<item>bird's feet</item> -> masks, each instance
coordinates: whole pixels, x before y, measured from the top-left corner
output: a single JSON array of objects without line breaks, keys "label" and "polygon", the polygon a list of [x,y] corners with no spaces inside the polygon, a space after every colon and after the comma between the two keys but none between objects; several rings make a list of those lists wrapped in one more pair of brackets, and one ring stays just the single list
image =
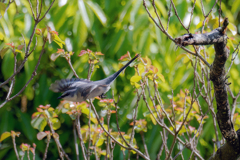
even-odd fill
[{"label": "bird's feet", "polygon": [[104,93],[98,97],[100,97],[102,99],[107,97],[104,95]]}]

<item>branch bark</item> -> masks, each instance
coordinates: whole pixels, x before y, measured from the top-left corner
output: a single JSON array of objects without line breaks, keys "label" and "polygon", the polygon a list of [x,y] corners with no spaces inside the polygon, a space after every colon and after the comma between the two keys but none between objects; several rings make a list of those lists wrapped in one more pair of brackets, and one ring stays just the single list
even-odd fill
[{"label": "branch bark", "polygon": [[225,69],[225,64],[227,59],[229,55],[229,51],[226,46],[227,42],[226,28],[229,23],[227,17],[224,21],[223,26],[216,29],[211,32],[203,34],[187,34],[182,36],[175,39],[178,45],[186,46],[187,45],[214,45],[215,53],[216,51],[214,61],[210,68],[210,79],[213,83],[217,106],[217,112],[216,116],[218,123],[220,129],[223,136],[226,140],[226,143],[217,150],[217,152],[210,157],[211,160],[226,159],[237,159],[240,155],[240,144],[238,136],[240,135],[240,129],[236,132],[233,125],[231,118],[231,114],[229,104],[227,92],[227,85],[226,81],[227,81]]}]

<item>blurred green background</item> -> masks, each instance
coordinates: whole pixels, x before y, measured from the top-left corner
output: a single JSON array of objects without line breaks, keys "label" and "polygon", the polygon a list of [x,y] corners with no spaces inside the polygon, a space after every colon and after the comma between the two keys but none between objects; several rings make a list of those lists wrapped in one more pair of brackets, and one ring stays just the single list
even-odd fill
[{"label": "blurred green background", "polygon": [[[104,55],[99,61],[100,68],[95,69],[91,79],[98,80],[106,77],[119,69],[119,63],[118,59],[129,51],[133,57],[136,53],[140,53],[142,57],[149,57],[162,75],[164,75],[166,82],[159,84],[159,90],[164,101],[165,106],[169,106],[170,102],[167,96],[171,94],[171,89],[174,89],[174,95],[185,89],[191,90],[193,87],[193,69],[189,63],[184,63],[184,60],[175,61],[177,56],[186,52],[180,49],[159,30],[148,16],[140,0],[57,0],[50,11],[37,28],[43,28],[49,26],[54,30],[58,32],[61,39],[65,41],[66,45],[64,49],[75,53],[71,58],[73,66],[80,78],[87,78],[87,71],[89,66],[87,56],[77,57],[81,50],[89,49],[93,51],[101,51]],[[37,144],[36,159],[42,159],[45,147],[45,141],[38,141],[35,135],[39,132],[30,125],[32,113],[36,112],[36,106],[50,104],[55,108],[61,102],[56,98],[60,95],[49,90],[49,85],[58,79],[69,78],[74,77],[66,60],[61,57],[54,62],[50,60],[51,53],[56,53],[59,46],[54,42],[45,46],[46,51],[43,56],[36,76],[21,95],[5,105],[0,111],[0,134],[6,131],[21,131],[21,136],[16,141],[18,148],[21,143]],[[0,42],[0,48],[2,48],[8,43],[12,42],[17,46],[24,43],[21,37],[22,33],[27,42],[32,32],[34,23],[29,5],[27,0],[16,0],[14,4],[11,4],[6,14],[0,20],[0,32],[5,36]],[[112,88],[115,94],[121,96],[119,104],[120,124],[121,130],[125,132],[130,128],[131,117],[136,95],[133,88],[130,84],[130,79],[134,74],[134,68],[127,68],[125,73],[120,75],[114,83]],[[63,114],[59,117],[62,123],[61,128],[56,131],[60,136],[61,143],[66,152],[72,159],[76,159],[73,140],[72,126],[72,122],[68,115]],[[29,58],[24,67],[16,77],[16,84],[12,95],[14,95],[21,89],[31,76],[38,59],[41,49],[42,39],[38,37],[38,43],[37,48]],[[229,37],[234,37],[236,41],[239,41],[240,22],[240,1],[228,0],[222,0],[222,17],[228,16],[230,22],[236,26],[238,34],[234,36],[231,32],[227,32]],[[159,132],[161,128],[152,124],[151,120],[148,120],[148,130],[145,134],[146,141],[151,159],[155,159],[162,141]],[[213,144],[214,132],[210,132],[213,126],[213,122],[210,118],[204,125],[203,131],[201,136],[202,142],[198,147],[200,154],[207,158],[214,152]],[[0,78],[0,82],[2,82],[12,75],[14,61],[12,52],[8,51],[4,58],[0,60],[1,71]],[[193,1],[189,0],[174,0],[178,13],[184,24],[188,24],[188,21]],[[230,72],[230,77],[231,87],[235,94],[238,93],[240,82],[239,78],[240,62],[239,57],[237,57]],[[0,159],[10,160],[15,159],[15,155],[10,138],[0,143]],[[174,38],[186,33],[172,10],[168,32]],[[194,33],[201,30],[196,26],[204,19],[201,8],[200,1],[197,0],[193,16],[193,22],[190,28],[190,32]],[[170,1],[164,1],[156,0],[156,5],[165,27],[167,26],[168,12]],[[49,146],[48,159],[58,159],[58,154],[57,149],[53,140]],[[144,119],[143,113],[148,110],[141,99],[137,119]],[[216,1],[211,0],[207,0],[203,4],[207,13]],[[123,159],[123,155],[118,146],[114,151],[115,159]],[[136,134],[136,139],[140,150],[144,152],[140,134]],[[219,5],[217,4],[210,15],[213,19],[218,16]],[[3,102],[7,93],[4,88],[0,88],[0,102]],[[212,47],[208,46],[209,56],[208,62],[212,62],[214,54]],[[51,0],[44,0],[44,11],[50,6]],[[116,131],[115,116],[111,118],[111,127]],[[186,149],[183,152],[184,158],[189,158],[191,152]],[[23,60],[24,54],[18,54],[18,65]],[[168,143],[169,147],[173,140],[173,136],[168,136]],[[150,3],[147,3],[151,13],[154,13]],[[178,145],[173,150],[174,156],[178,151]],[[82,117],[83,124],[87,122],[87,117]],[[112,97],[111,90],[107,94],[108,99]],[[202,106],[206,106],[205,111],[208,109],[203,100],[201,100]],[[230,46],[231,54],[234,49]],[[230,66],[230,59],[226,64]],[[35,5],[36,1],[32,1],[34,7]]]}]

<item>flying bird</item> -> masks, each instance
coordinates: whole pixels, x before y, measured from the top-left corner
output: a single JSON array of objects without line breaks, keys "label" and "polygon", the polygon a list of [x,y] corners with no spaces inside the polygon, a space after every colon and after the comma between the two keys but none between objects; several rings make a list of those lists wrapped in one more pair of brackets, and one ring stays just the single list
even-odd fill
[{"label": "flying bird", "polygon": [[99,96],[100,98],[104,98],[105,93],[110,89],[110,86],[113,81],[117,78],[122,71],[126,68],[138,57],[139,57],[139,54],[138,54],[133,58],[125,65],[118,71],[110,76],[104,79],[96,81],[92,81],[85,79],[80,79],[76,78],[70,79],[66,79],[58,80],[51,84],[50,89],[54,92],[63,92],[63,94],[57,99],[62,99],[75,102],[80,102]]}]

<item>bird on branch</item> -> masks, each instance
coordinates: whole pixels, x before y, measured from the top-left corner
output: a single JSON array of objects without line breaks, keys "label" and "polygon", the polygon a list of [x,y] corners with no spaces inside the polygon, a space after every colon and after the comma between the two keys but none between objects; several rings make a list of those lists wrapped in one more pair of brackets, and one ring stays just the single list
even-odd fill
[{"label": "bird on branch", "polygon": [[73,79],[66,79],[58,80],[51,84],[50,89],[54,92],[63,92],[63,94],[57,99],[62,99],[75,102],[80,102],[99,96],[100,98],[104,98],[105,93],[111,88],[110,86],[114,80],[118,77],[120,73],[132,63],[135,59],[139,57],[139,54],[138,54],[133,58],[125,65],[119,70],[115,73],[108,77],[104,79],[96,81],[92,81],[85,79],[71,78]]}]

